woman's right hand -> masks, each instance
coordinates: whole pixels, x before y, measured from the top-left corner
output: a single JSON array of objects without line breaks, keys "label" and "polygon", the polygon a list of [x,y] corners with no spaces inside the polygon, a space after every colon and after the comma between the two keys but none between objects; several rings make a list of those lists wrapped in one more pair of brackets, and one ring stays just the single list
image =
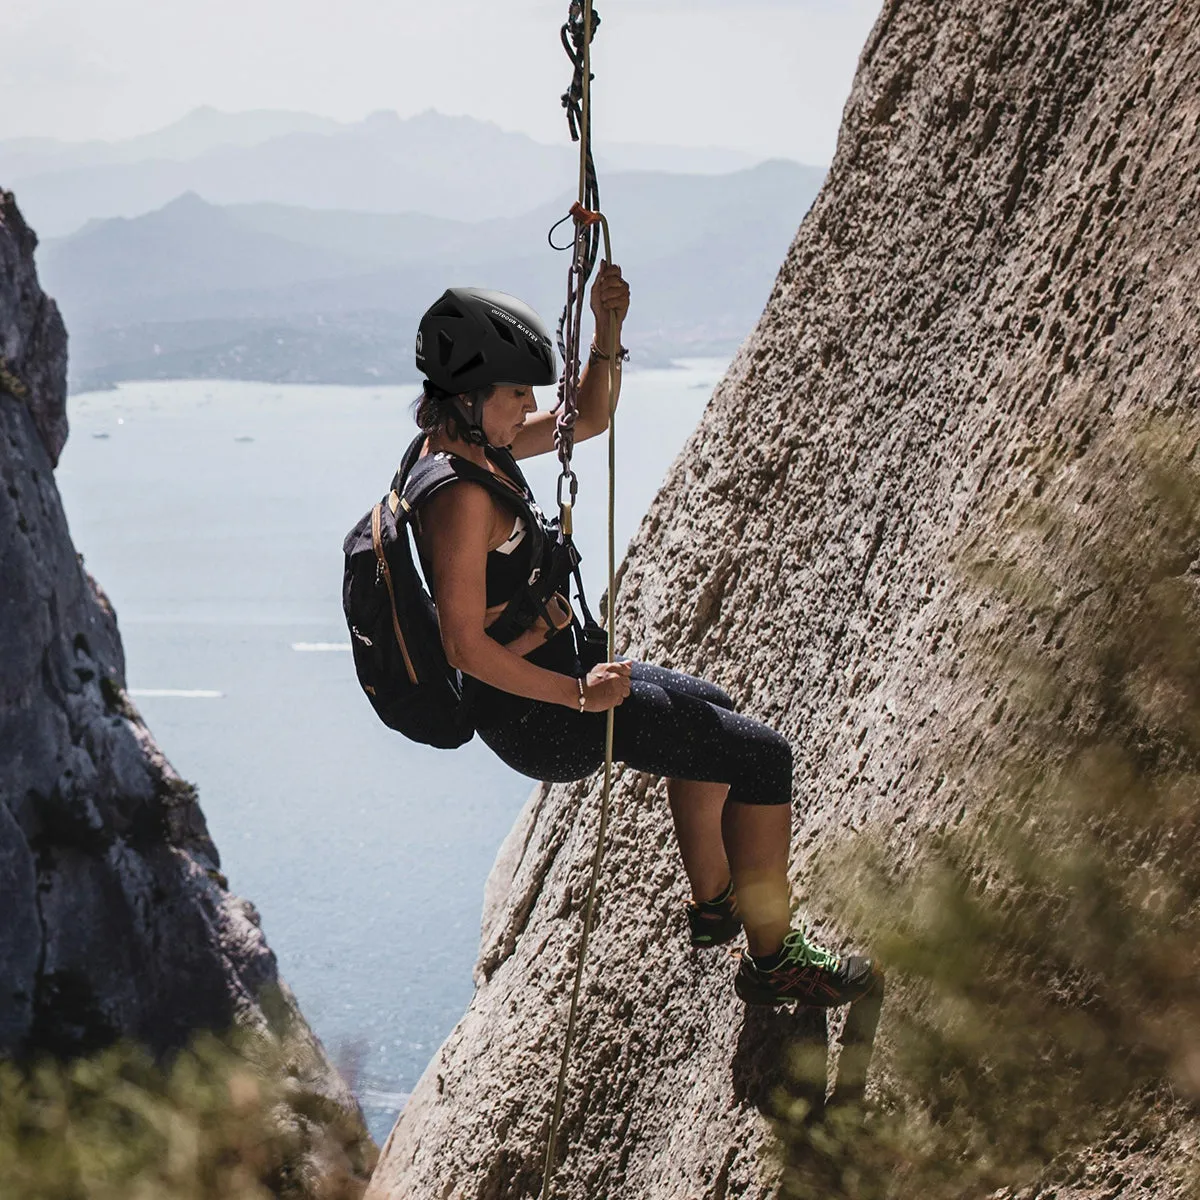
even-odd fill
[{"label": "woman's right hand", "polygon": [[589,671],[583,683],[584,701],[583,712],[605,712],[621,704],[630,692],[632,663],[627,661],[598,664]]}]

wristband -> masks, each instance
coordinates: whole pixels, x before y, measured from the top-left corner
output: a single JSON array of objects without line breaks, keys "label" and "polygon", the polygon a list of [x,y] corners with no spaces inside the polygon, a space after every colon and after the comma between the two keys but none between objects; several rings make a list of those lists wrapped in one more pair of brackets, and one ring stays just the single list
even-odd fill
[{"label": "wristband", "polygon": [[[594,339],[590,346],[588,360],[590,364],[600,361],[609,361],[614,355],[600,351]],[[628,360],[629,352],[625,347],[618,345],[616,355],[618,370],[623,362]]]},{"label": "wristband", "polygon": [[579,694],[579,712],[584,714],[586,700],[584,688],[584,681],[582,677],[577,677],[577,682]]}]

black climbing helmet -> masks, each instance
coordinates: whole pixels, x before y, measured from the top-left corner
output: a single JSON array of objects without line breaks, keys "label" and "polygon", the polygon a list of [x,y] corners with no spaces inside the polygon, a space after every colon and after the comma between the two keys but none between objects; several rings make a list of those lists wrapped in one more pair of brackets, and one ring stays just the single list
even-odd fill
[{"label": "black climbing helmet", "polygon": [[422,317],[416,338],[415,359],[417,368],[438,387],[449,393],[458,394],[495,384],[547,385],[557,381],[555,357],[550,335],[534,310],[518,299],[502,292],[473,288],[449,288]]}]

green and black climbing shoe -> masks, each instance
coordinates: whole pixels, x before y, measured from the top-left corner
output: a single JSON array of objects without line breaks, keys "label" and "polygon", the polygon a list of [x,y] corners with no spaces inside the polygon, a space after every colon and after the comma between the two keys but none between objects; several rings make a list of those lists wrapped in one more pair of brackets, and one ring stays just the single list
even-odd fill
[{"label": "green and black climbing shoe", "polygon": [[731,881],[723,892],[712,900],[701,902],[689,901],[686,908],[692,946],[702,948],[724,944],[736,937],[742,926]]},{"label": "green and black climbing shoe", "polygon": [[735,977],[735,992],[745,1003],[757,1005],[773,1005],[790,1002],[819,1007],[835,1007],[855,1001],[870,991],[876,980],[871,961],[861,956],[839,956],[807,939],[803,931],[796,930],[786,934],[781,952],[768,959],[757,960],[744,953]]}]

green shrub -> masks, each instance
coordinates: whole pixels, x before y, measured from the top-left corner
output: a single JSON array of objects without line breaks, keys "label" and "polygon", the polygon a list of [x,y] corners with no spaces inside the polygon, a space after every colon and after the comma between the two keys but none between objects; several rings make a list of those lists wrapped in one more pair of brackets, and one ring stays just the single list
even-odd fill
[{"label": "green shrub", "polygon": [[233,1046],[205,1035],[167,1064],[158,1065],[139,1047],[123,1045],[68,1063],[48,1060],[26,1067],[0,1062],[0,1194],[13,1200],[269,1200],[274,1196],[346,1200],[360,1195],[374,1149],[351,1114],[303,1088],[289,1072],[278,1049],[243,1038]]},{"label": "green shrub", "polygon": [[[994,622],[965,651],[978,670],[979,695],[1008,698],[1008,716],[989,714],[982,755],[943,766],[961,784],[968,817],[929,834],[930,844],[900,872],[885,837],[865,839],[822,871],[821,890],[845,902],[838,920],[871,942],[890,977],[873,1103],[815,1112],[799,1095],[781,1098],[779,1142],[785,1170],[784,1196],[795,1199],[976,1196],[1078,1171],[1079,1151],[1120,1137],[1133,1147],[1182,1145],[1163,1191],[1200,1189],[1193,1136],[1183,1132],[1200,1098],[1200,626],[1196,562],[1200,547],[1200,490],[1193,439],[1163,427],[1092,452],[1090,475],[1077,464],[1052,472],[1046,495],[1003,524],[1004,545],[975,552],[975,583],[989,595]],[[796,1071],[809,1088],[825,1067],[800,1057]]]}]

